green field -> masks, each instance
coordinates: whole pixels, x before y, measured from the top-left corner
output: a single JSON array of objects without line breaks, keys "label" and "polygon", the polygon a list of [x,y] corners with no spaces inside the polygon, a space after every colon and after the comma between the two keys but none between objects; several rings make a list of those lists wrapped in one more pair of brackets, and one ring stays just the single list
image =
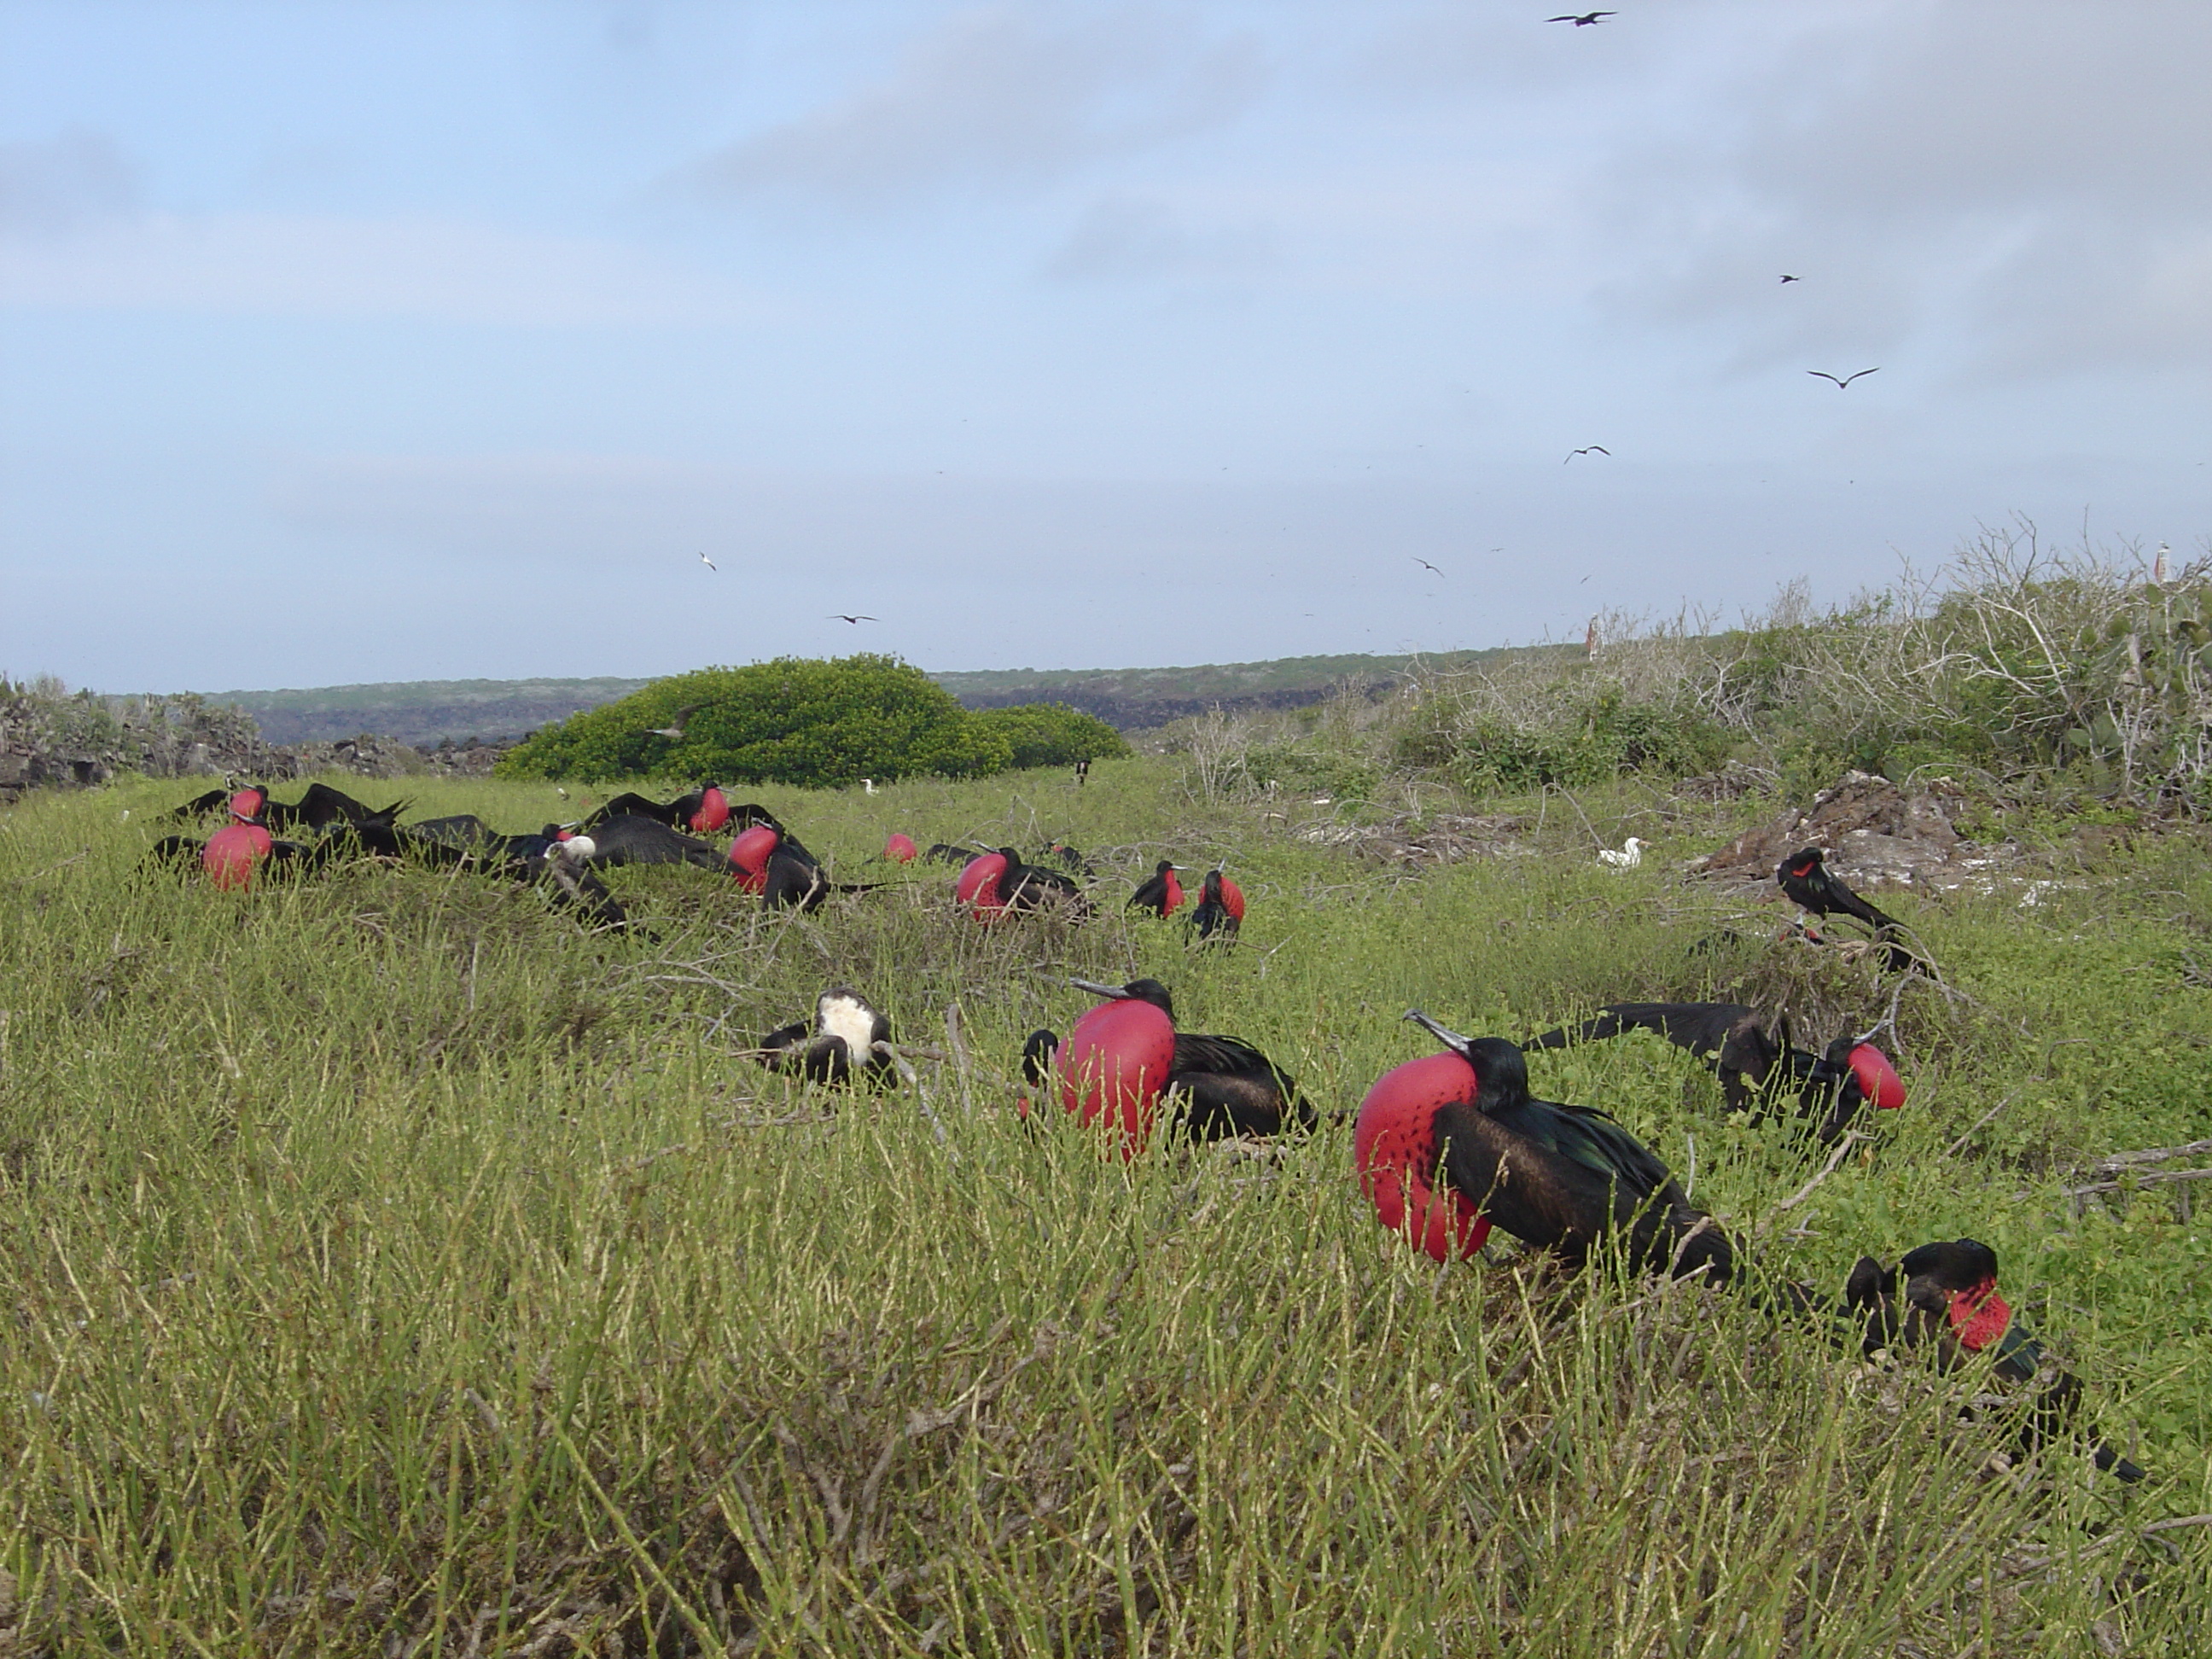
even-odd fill
[{"label": "green field", "polygon": [[[681,1654],[2198,1655],[2212,1650],[2212,1312],[2206,1231],[2166,1186],[2076,1215],[2065,1193],[2100,1156],[2212,1136],[2212,1007],[2203,975],[2212,885],[2198,832],[2089,842],[2025,821],[2047,889],[1893,900],[1942,962],[1949,989],[1908,986],[1892,1043],[1912,1097],[1827,1176],[1774,1127],[1730,1121],[1693,1061],[1643,1037],[1530,1058],[1538,1093],[1613,1110],[1656,1147],[1761,1261],[1835,1292],[1855,1257],[1966,1233],[1996,1247],[2013,1308],[2083,1376],[2096,1423],[2152,1474],[2125,1488],[2064,1446],[2008,1468],[2003,1425],[1958,1420],[1975,1378],[1863,1367],[1827,1330],[1699,1286],[1562,1275],[1528,1256],[1441,1269],[1379,1228],[1352,1179],[1348,1119],[1275,1156],[1158,1144],[1126,1165],[1064,1121],[1032,1134],[1012,1114],[1022,1035],[1082,1012],[1061,975],[1167,981],[1184,1026],[1251,1038],[1334,1113],[1431,1042],[1399,1018],[1413,1005],[1462,1030],[1521,1037],[1607,1000],[1756,991],[1801,1011],[1800,1042],[1875,1023],[1894,989],[1872,964],[1771,941],[1780,909],[1727,899],[1673,873],[1772,805],[1686,804],[1631,785],[1547,802],[1528,855],[1413,871],[1299,837],[1338,807],[1207,801],[1173,757],[1100,763],[1083,791],[1058,771],[845,793],[757,792],[845,879],[899,883],[805,918],[773,915],[696,870],[617,870],[610,881],[658,937],[588,936],[529,889],[374,865],[240,896],[135,872],[178,783],[28,796],[0,820],[0,1653]],[[975,925],[950,907],[951,871],[872,860],[890,830],[931,840],[1073,841],[1103,862],[1099,920]],[[841,981],[878,1000],[916,1060],[919,1088],[848,1097],[765,1073],[741,1051]],[[1205,955],[1119,902],[1158,857],[1229,862],[1252,900],[1239,946]],[[574,785],[407,781],[416,815],[474,810],[508,830],[579,813]],[[1600,868],[1592,848],[1632,831],[1654,844],[1637,871]]]}]

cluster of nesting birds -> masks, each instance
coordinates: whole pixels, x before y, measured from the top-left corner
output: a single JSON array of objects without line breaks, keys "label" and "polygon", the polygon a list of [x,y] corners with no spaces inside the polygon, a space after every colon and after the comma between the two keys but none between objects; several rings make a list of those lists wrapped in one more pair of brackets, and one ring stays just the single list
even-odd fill
[{"label": "cluster of nesting birds", "polygon": [[[1838,1316],[1868,1357],[1917,1352],[1948,1370],[1982,1358],[2024,1397],[2021,1435],[2031,1447],[2074,1430],[2079,1381],[2051,1361],[1999,1295],[1995,1252],[1972,1238],[1923,1244],[1890,1267],[1863,1256],[1837,1303],[1759,1271],[1642,1139],[1607,1113],[1534,1097],[1525,1054],[1647,1030],[1709,1064],[1731,1110],[1790,1121],[1810,1145],[1835,1147],[1863,1110],[1901,1108],[1905,1085],[1871,1034],[1839,1034],[1816,1052],[1794,1046],[1787,1021],[1734,1002],[1607,1004],[1593,1019],[1516,1042],[1458,1033],[1417,1010],[1408,1013],[1442,1048],[1377,1079],[1358,1106],[1353,1135],[1355,1170],[1380,1222],[1442,1263],[1477,1256],[1494,1228],[1575,1268],[1607,1249],[1638,1270],[1743,1286],[1763,1304],[1799,1315]],[[805,909],[865,885],[831,882],[799,840],[763,806],[734,804],[712,782],[665,804],[624,793],[580,822],[519,836],[496,834],[472,815],[399,823],[400,805],[375,811],[320,783],[288,805],[261,787],[211,792],[179,809],[180,817],[222,811],[229,821],[203,842],[171,836],[154,853],[228,888],[249,887],[260,872],[307,873],[351,855],[410,856],[517,881],[541,882],[598,925],[629,925],[596,870],[621,863],[686,863],[727,875],[768,905]],[[1144,978],[1121,986],[1069,981],[1099,1000],[1061,1036],[1038,1030],[1024,1044],[1019,1116],[1034,1127],[1051,1101],[1133,1158],[1160,1131],[1200,1140],[1304,1133],[1320,1119],[1288,1072],[1243,1039],[1178,1030],[1169,988]],[[978,919],[1047,908],[1080,917],[1091,908],[1079,878],[1094,873],[1077,850],[1056,843],[1031,861],[1012,848],[929,847],[892,835],[884,857],[958,865],[954,898]],[[903,1073],[886,1018],[858,991],[841,985],[821,993],[812,1014],[767,1034],[754,1051],[763,1063],[828,1084],[888,1085]],[[1794,932],[1818,943],[1826,918],[1847,915],[1865,925],[1889,969],[1926,971],[1896,921],[1854,893],[1809,847],[1782,860],[1775,878],[1802,913]],[[1245,916],[1245,896],[1219,866],[1205,874],[1189,924],[1206,943],[1232,941]],[[1164,860],[1127,902],[1165,919],[1188,900],[1176,866]],[[2085,1429],[2096,1465],[2130,1481],[2143,1472]],[[733,836],[726,850],[702,837],[725,830]],[[274,832],[305,828],[313,838],[283,841]]]}]

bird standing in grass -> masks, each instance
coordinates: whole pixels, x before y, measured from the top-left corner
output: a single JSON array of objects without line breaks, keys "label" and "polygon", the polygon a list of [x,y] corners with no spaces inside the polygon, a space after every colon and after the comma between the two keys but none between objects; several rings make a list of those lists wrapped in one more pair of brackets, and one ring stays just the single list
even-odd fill
[{"label": "bird standing in grass", "polygon": [[235,793],[228,800],[229,822],[210,836],[201,854],[202,866],[218,889],[240,890],[249,886],[259,865],[272,854],[275,840],[263,819],[268,799],[266,790],[255,786]]},{"label": "bird standing in grass", "polygon": [[1199,939],[1222,944],[1235,940],[1245,915],[1245,899],[1241,889],[1218,866],[1205,875],[1199,902],[1189,920]]},{"label": "bird standing in grass", "polygon": [[1179,881],[1176,866],[1167,860],[1158,862],[1153,876],[1139,885],[1128,901],[1127,908],[1146,908],[1163,919],[1170,915],[1180,907],[1185,896]]},{"label": "bird standing in grass", "polygon": [[[2044,1370],[2046,1355],[2041,1343],[2017,1323],[1998,1289],[1996,1251],[1978,1240],[1961,1238],[1924,1244],[1906,1253],[1894,1269],[1884,1270],[1873,1257],[1861,1257],[1846,1284],[1845,1307],[1863,1325],[1863,1351],[1869,1358],[1882,1351],[1926,1351],[1947,1372],[1964,1365],[1977,1354],[1989,1358],[1997,1379],[2017,1386],[2030,1383]],[[2057,1369],[2021,1426],[2023,1443],[2030,1451],[2065,1431],[2076,1415],[2081,1384],[2070,1372]],[[2144,1472],[2089,1430],[2092,1455],[2097,1467],[2130,1484],[2144,1479]]]},{"label": "bird standing in grass", "polygon": [[[1127,1031],[1133,1046],[1124,1068],[1133,1077],[1138,1060],[1158,1060],[1157,1040],[1163,1021],[1170,1041],[1164,1072],[1153,1065],[1148,1097],[1129,1102],[1120,1115],[1125,1133],[1135,1133],[1139,1146],[1158,1109],[1164,1109],[1177,1127],[1195,1139],[1210,1140],[1241,1135],[1267,1136],[1313,1127],[1317,1118],[1291,1077],[1255,1047],[1238,1038],[1176,1030],[1171,995],[1161,982],[1146,977],[1119,987],[1078,979],[1069,984],[1109,1000],[1078,1022],[1064,1055],[1050,1031],[1032,1033],[1024,1051],[1024,1073],[1034,1081],[1048,1071],[1062,1083],[1063,1103],[1091,1121],[1103,1107],[1091,1104],[1095,1091],[1081,1086],[1094,1049],[1079,1042],[1091,1030]],[[1157,1019],[1133,1012],[1109,1012],[1133,1003],[1152,1012]]]},{"label": "bird standing in grass", "polygon": [[779,1028],[763,1038],[756,1052],[764,1066],[801,1074],[817,1082],[845,1083],[857,1073],[865,1078],[877,1077],[891,1067],[890,1028],[886,1018],[856,991],[841,985],[820,993],[811,1023],[802,1019]]},{"label": "bird standing in grass", "polygon": [[1597,855],[1601,862],[1617,868],[1634,868],[1640,866],[1643,850],[1649,844],[1632,835],[1626,839],[1621,849],[1601,848]]},{"label": "bird standing in grass", "polygon": [[1601,1111],[1533,1098],[1522,1050],[1507,1040],[1461,1036],[1416,1010],[1407,1016],[1446,1044],[1449,1053],[1403,1065],[1378,1081],[1364,1100],[1354,1140],[1361,1176],[1387,1224],[1393,1224],[1385,1194],[1402,1194],[1440,1168],[1450,1191],[1471,1202],[1482,1217],[1523,1242],[1580,1266],[1604,1237],[1619,1237],[1637,1268],[1683,1274],[1704,1269],[1718,1283],[1734,1274],[1734,1248],[1709,1217],[1693,1207],[1658,1157],[1618,1121]]}]

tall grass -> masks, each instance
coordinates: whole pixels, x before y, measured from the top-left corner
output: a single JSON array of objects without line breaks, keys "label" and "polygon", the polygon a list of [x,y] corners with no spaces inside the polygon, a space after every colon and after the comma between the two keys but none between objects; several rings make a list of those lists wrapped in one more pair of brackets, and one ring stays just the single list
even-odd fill
[{"label": "tall grass", "polygon": [[[1722,808],[1661,828],[1645,869],[1601,872],[1563,830],[1528,858],[1402,879],[1295,839],[1269,808],[1193,799],[1174,761],[1103,763],[1080,792],[1061,775],[765,798],[847,877],[914,884],[781,918],[690,870],[615,872],[653,938],[586,935],[529,891],[365,866],[240,896],[133,874],[174,784],[29,799],[0,820],[0,1291],[11,1314],[0,1349],[0,1646],[58,1652],[1900,1654],[2204,1650],[2206,1528],[2145,1528],[2209,1510],[2205,1234],[2160,1193],[2074,1218],[2067,1170],[2106,1151],[2202,1137],[2212,1026],[2186,965],[2212,907],[2199,846],[2175,840],[2081,875],[2029,913],[2002,892],[1915,911],[1960,1000],[1916,988],[1898,1012],[1911,1105],[1794,1207],[1814,1167],[1771,1131],[1721,1121],[1713,1085],[1674,1052],[1638,1040],[1539,1057],[1540,1089],[1615,1111],[1653,1143],[1776,1268],[1833,1288],[1855,1255],[1967,1232],[1998,1246],[2014,1305],[2087,1376],[2099,1422],[2155,1474],[2124,1490],[2066,1449],[2001,1469],[2003,1425],[1958,1420],[1965,1382],[1863,1369],[1822,1330],[1704,1290],[1503,1263],[1439,1269],[1380,1231],[1350,1181],[1347,1111],[1377,1073],[1427,1045],[1396,1017],[1414,1001],[1464,1027],[1521,1036],[1607,999],[1801,978],[1820,1007],[1870,1022],[1889,995],[1865,963],[1806,969],[1724,902],[1673,885],[1665,865],[1729,830]],[[1011,1113],[1022,1034],[1080,1011],[1066,975],[1166,979],[1184,1025],[1249,1036],[1337,1115],[1315,1138],[1267,1158],[1158,1146],[1124,1165],[1062,1122],[1029,1131]],[[949,876],[870,863],[891,828],[925,840],[1071,838],[1108,862],[1097,921],[974,927],[949,908]],[[917,1089],[846,1097],[761,1072],[741,1050],[836,980],[879,998],[920,1066]],[[1115,902],[1153,859],[1227,856],[1254,902],[1238,948],[1205,954]],[[545,784],[422,784],[417,811],[476,810],[513,828],[576,809]]]}]

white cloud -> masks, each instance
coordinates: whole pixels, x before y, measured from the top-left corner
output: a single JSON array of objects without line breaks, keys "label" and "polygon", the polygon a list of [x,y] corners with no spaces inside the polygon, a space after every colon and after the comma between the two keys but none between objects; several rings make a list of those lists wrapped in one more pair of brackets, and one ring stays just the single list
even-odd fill
[{"label": "white cloud", "polygon": [[1150,11],[1129,7],[1096,11],[1073,22],[1055,9],[999,8],[963,12],[911,48],[890,76],[828,107],[740,141],[700,163],[691,175],[704,194],[727,199],[781,187],[856,204],[878,204],[957,177],[1016,184],[1050,180],[1089,161],[1142,151],[1225,123],[1253,104],[1267,79],[1260,46],[1249,35],[1205,42]]},{"label": "white cloud", "polygon": [[558,326],[690,324],[728,320],[757,313],[735,283],[618,243],[586,237],[532,234],[457,220],[231,214],[111,216],[61,234],[0,239],[0,306],[49,309],[138,310],[324,317],[411,317],[474,324]]}]

